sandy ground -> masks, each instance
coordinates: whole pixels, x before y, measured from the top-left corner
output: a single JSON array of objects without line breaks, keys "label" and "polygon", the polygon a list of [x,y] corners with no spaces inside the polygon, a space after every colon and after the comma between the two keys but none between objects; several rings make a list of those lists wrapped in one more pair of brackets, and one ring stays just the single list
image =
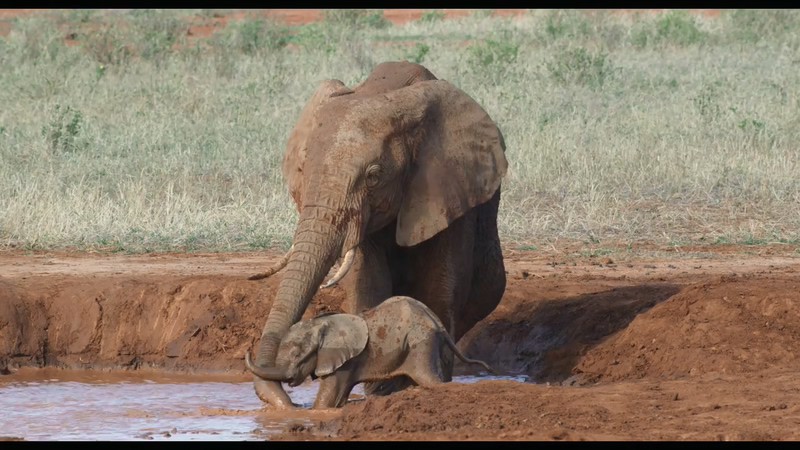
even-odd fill
[{"label": "sandy ground", "polygon": [[[432,390],[418,388],[350,404],[314,427],[293,427],[278,439],[796,439],[800,436],[800,381],[792,376],[800,367],[800,254],[794,245],[769,246],[715,246],[692,248],[619,247],[603,257],[580,246],[526,250],[504,249],[509,284],[500,306],[458,343],[467,355],[485,360],[507,374],[526,374],[539,383],[485,381],[470,385],[449,385]],[[278,258],[278,253],[123,255],[6,252],[0,256],[0,373],[41,366],[72,369],[164,371],[244,376],[243,353],[256,342],[281,275],[257,282],[246,279]],[[335,287],[317,294],[307,315],[339,309],[343,293]]]}]

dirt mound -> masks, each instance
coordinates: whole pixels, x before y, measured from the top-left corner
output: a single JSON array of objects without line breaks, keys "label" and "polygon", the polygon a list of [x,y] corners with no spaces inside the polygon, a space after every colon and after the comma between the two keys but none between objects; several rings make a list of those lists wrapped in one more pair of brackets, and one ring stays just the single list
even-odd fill
[{"label": "dirt mound", "polygon": [[312,426],[293,427],[283,434],[269,439],[294,440],[319,439],[362,440],[703,440],[796,440],[800,435],[796,426],[800,411],[797,392],[800,385],[795,372],[764,372],[758,376],[742,375],[711,376],[662,382],[647,380],[613,383],[584,387],[551,386],[501,381],[486,381],[468,385],[449,383],[432,389],[414,388],[384,397],[369,397],[364,401],[345,405],[339,418],[321,421]]},{"label": "dirt mound", "polygon": [[[368,438],[378,433],[381,439],[405,439],[416,435],[433,436],[437,439],[468,439],[472,440],[505,438],[510,436],[504,434],[497,436],[498,431],[505,431],[521,439],[548,439],[558,435],[559,431],[549,431],[540,427],[529,427],[535,422],[540,422],[540,409],[545,403],[534,394],[542,390],[541,386],[505,381],[486,381],[470,385],[446,384],[436,388],[412,388],[384,397],[371,397],[362,402],[350,403],[343,408],[341,416],[333,421],[320,423],[317,427],[293,429],[279,438],[292,440],[293,435],[335,435],[344,439]],[[525,402],[517,401],[524,396]]]},{"label": "dirt mound", "polygon": [[588,351],[575,370],[589,381],[612,381],[641,378],[672,378],[712,373],[742,373],[759,371],[765,369],[796,369],[800,367],[800,279],[755,277],[746,276],[724,276],[714,281],[690,286],[673,297],[634,319],[624,331]]},{"label": "dirt mound", "polygon": [[528,283],[528,289],[509,290],[499,308],[461,339],[460,345],[470,357],[481,359],[510,373],[525,373],[537,382],[560,382],[572,375],[571,371],[588,348],[629,325],[635,317],[678,292],[680,285],[668,283],[646,283],[630,286],[610,287],[606,283],[588,278],[583,281],[583,287],[588,293],[572,296],[564,296],[565,285],[560,283],[548,288],[548,282]]},{"label": "dirt mound", "polygon": [[[538,402],[533,394],[537,389],[531,385],[522,385],[517,382],[480,382],[468,387],[451,384],[438,389],[429,389],[417,388],[382,398],[372,398],[359,404],[347,405],[348,410],[341,419],[341,435],[355,435],[382,430],[398,433],[409,433],[430,432],[439,433],[472,431],[474,435],[465,434],[466,438],[479,436],[482,429],[518,429],[529,420],[531,415],[538,415]],[[517,395],[523,395],[531,401],[519,402],[505,398],[513,392]],[[463,405],[483,405],[479,408],[470,407],[453,408],[453,397],[457,397],[457,403]],[[489,403],[485,400],[492,396],[498,396],[497,401]],[[440,405],[451,405],[445,409]]]}]

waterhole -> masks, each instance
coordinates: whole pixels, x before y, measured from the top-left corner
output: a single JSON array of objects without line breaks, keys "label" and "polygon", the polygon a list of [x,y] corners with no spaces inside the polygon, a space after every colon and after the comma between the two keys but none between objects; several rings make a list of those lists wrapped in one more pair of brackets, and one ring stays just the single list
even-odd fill
[{"label": "waterhole", "polygon": [[[213,379],[186,376],[113,374],[101,372],[57,373],[42,371],[22,373],[0,377],[0,437],[36,440],[267,440],[271,434],[283,431],[288,424],[307,425],[324,418],[325,411],[309,411],[319,387],[319,381],[309,381],[295,388],[284,386],[294,402],[302,405],[304,410],[281,413],[262,411],[263,404],[255,395],[251,380],[219,377]],[[492,379],[525,381],[523,377],[461,376],[453,378],[453,382],[466,383]],[[361,384],[352,391],[351,400],[363,399],[363,390]]]}]

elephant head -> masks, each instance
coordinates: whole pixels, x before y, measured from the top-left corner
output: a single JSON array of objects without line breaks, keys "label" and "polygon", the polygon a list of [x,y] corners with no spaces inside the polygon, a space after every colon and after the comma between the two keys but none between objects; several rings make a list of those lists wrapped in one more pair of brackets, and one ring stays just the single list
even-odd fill
[{"label": "elephant head", "polygon": [[337,370],[345,363],[363,352],[368,342],[368,330],[365,320],[358,316],[347,314],[331,314],[317,317],[311,320],[295,323],[289,330],[279,345],[275,365],[264,367],[252,363],[248,352],[245,358],[246,367],[255,375],[263,379],[275,382],[286,382],[293,387],[299,385],[309,376],[313,378],[326,376]]},{"label": "elephant head", "polygon": [[[368,234],[394,223],[396,243],[401,246],[413,246],[432,237],[474,207],[487,201],[496,193],[507,167],[502,134],[486,112],[469,96],[447,81],[439,80],[423,66],[406,62],[388,62],[377,66],[367,80],[352,90],[336,79],[323,81],[304,108],[289,138],[282,170],[299,213],[291,252],[286,261],[284,273],[263,330],[256,356],[258,367],[273,366],[279,343],[291,325],[299,321],[324,277],[339,257],[346,256],[336,280],[342,277],[354,250]],[[277,406],[287,406],[291,404],[280,384],[255,377],[255,390],[262,400]]]}]

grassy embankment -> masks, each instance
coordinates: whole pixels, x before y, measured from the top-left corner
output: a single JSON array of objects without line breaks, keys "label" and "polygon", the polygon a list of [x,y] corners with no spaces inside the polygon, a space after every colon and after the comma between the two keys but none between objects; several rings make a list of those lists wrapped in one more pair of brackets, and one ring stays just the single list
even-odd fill
[{"label": "grassy embankment", "polygon": [[434,11],[404,26],[390,25],[377,13],[333,12],[323,22],[291,28],[255,17],[233,22],[207,39],[187,36],[188,20],[210,19],[213,12],[202,11],[66,12],[20,18],[0,42],[0,248],[55,249],[69,247],[129,252],[250,250],[270,247],[287,248],[297,217],[279,172],[285,141],[302,107],[321,79],[338,78],[351,86],[361,81],[378,62],[409,58],[471,94],[499,124],[506,140],[510,172],[505,180],[499,221],[503,241],[525,249],[563,239],[594,244],[648,242],[662,244],[799,242],[800,226],[800,14],[795,11],[728,11],[711,19],[674,11],[658,15],[534,11],[516,19],[493,17],[480,12],[461,19],[445,20]]}]

